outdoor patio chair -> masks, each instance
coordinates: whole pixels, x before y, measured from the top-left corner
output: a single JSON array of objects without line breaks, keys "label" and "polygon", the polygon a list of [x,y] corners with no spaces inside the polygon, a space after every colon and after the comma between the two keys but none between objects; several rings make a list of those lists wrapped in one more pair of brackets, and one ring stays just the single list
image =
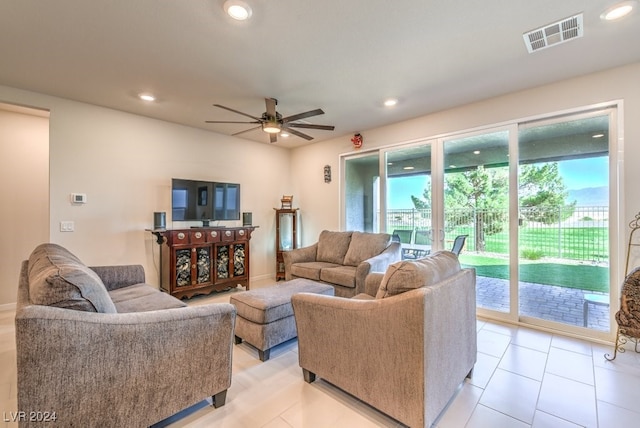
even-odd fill
[{"label": "outdoor patio chair", "polygon": [[458,257],[464,245],[468,235],[460,235],[455,238],[453,246],[451,251],[457,255]]},{"label": "outdoor patio chair", "polygon": [[397,229],[393,231],[392,235],[394,235],[398,237],[400,242],[404,244],[410,244],[412,241],[413,234],[413,230],[401,229]]},{"label": "outdoor patio chair", "polygon": [[620,302],[620,308],[615,316],[618,325],[614,347],[614,352],[613,357],[609,357],[609,353],[605,355],[605,358],[610,361],[614,360],[617,356],[617,352],[625,352],[624,346],[630,338],[635,344],[634,350],[639,353],[638,344],[640,337],[640,267],[635,267],[626,277],[622,287]]},{"label": "outdoor patio chair", "polygon": [[421,230],[419,229],[418,228],[415,232],[414,243],[417,245],[431,245],[432,241],[430,235],[430,231],[426,229]]}]

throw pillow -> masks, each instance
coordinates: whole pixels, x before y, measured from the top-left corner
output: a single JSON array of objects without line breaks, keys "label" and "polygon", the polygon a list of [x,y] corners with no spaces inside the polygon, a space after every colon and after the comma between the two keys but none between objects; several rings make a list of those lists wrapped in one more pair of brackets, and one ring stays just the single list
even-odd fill
[{"label": "throw pillow", "polygon": [[323,230],[320,235],[318,242],[316,260],[317,261],[338,264],[343,264],[344,259],[350,244],[352,232],[336,232]]},{"label": "throw pillow", "polygon": [[70,252],[59,245],[47,243],[39,245],[32,253],[29,258],[29,290],[31,302],[35,304],[85,311],[107,313],[116,313],[117,311],[100,277]]},{"label": "throw pillow", "polygon": [[353,266],[358,266],[362,261],[378,255],[384,251],[387,248],[391,241],[391,235],[384,233],[367,233],[354,231],[352,235],[350,244],[344,260],[344,265]]},{"label": "throw pillow", "polygon": [[461,269],[457,256],[453,253],[449,251],[439,251],[423,259],[397,262],[388,267],[382,280],[378,291],[376,295],[376,299],[380,299],[400,294],[415,289],[435,284],[453,275]]}]

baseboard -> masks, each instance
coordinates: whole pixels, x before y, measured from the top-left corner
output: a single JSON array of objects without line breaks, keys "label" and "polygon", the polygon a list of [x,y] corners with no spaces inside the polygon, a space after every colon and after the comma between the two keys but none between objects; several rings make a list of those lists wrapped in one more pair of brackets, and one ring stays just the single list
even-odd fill
[{"label": "baseboard", "polygon": [[15,311],[16,309],[16,303],[7,303],[9,304],[4,304],[0,305],[0,312],[5,311]]}]

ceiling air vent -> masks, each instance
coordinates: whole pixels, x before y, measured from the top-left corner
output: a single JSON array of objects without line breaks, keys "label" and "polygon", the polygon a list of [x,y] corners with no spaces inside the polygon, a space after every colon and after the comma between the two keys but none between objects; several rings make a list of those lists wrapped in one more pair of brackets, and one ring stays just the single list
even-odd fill
[{"label": "ceiling air vent", "polygon": [[583,14],[578,14],[538,29],[522,34],[529,53],[543,49],[575,39],[583,36]]}]

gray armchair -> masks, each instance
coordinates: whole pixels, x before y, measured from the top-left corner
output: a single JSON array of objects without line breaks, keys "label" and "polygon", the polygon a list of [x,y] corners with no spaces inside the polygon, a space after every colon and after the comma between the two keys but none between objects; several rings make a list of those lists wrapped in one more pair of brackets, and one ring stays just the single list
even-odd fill
[{"label": "gray armchair", "polygon": [[292,299],[298,335],[299,361],[306,382],[312,382],[318,376],[406,425],[413,427],[429,427],[450,401],[462,381],[472,373],[477,353],[475,290],[475,270],[461,269],[453,252],[443,251],[417,261],[404,261],[391,265],[385,274],[373,273],[367,279],[367,292],[376,295],[363,294],[350,299],[305,293],[295,294]]}]

